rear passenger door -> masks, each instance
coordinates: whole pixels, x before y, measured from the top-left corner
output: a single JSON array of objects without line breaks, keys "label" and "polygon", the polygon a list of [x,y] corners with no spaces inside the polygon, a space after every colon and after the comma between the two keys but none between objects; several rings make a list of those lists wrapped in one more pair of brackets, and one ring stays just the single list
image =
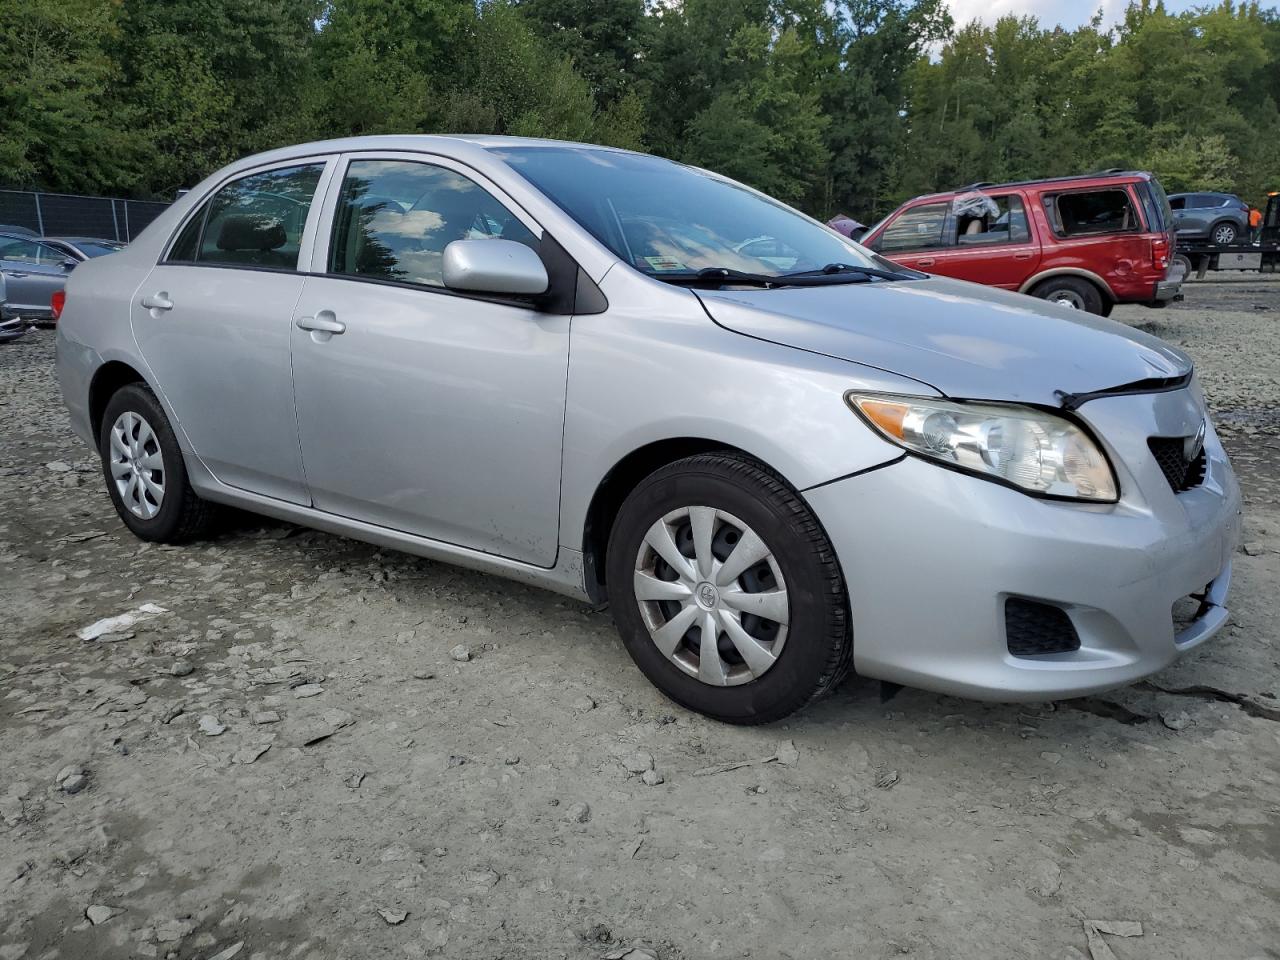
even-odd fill
[{"label": "rear passenger door", "polygon": [[314,198],[326,179],[330,161],[324,157],[278,164],[241,175],[223,184],[184,222],[159,263],[136,292],[131,309],[134,334],[177,423],[202,461],[223,484],[301,505],[307,503],[294,410],[290,360],[290,333],[293,311],[304,286],[298,258],[310,255],[319,208]]}]

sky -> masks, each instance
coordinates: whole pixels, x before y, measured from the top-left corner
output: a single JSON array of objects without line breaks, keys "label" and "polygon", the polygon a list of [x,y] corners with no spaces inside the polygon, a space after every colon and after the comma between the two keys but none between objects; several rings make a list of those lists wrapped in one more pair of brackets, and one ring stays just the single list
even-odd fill
[{"label": "sky", "polygon": [[[1010,14],[1021,15],[1031,14],[1039,18],[1048,27],[1059,23],[1068,28],[1073,28],[1087,23],[1099,7],[1103,8],[1105,20],[1110,24],[1118,20],[1127,4],[1127,0],[949,0],[949,7],[958,26],[976,18],[990,23],[1002,16]],[[1177,12],[1193,7],[1195,0],[1166,0],[1166,10]]]}]

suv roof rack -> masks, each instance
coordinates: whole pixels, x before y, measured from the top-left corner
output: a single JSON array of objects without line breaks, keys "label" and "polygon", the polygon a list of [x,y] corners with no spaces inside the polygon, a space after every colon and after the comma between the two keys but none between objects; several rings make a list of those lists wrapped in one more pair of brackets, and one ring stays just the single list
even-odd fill
[{"label": "suv roof rack", "polygon": [[993,182],[977,182],[948,190],[938,191],[942,193],[957,193],[981,188],[1022,186],[1039,183],[1056,182],[1064,182],[1089,179],[1101,176],[1122,175],[1141,176],[1146,175],[1144,171],[1128,170],[1121,168],[1112,168],[1092,172],[1073,175],[1043,177],[1013,181]]}]

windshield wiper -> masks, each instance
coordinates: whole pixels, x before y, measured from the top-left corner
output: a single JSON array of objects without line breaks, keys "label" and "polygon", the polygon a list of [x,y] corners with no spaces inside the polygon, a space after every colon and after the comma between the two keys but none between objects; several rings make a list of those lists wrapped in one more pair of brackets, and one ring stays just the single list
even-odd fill
[{"label": "windshield wiper", "polygon": [[870,267],[858,266],[842,263],[831,263],[818,270],[804,271],[781,275],[785,279],[802,278],[823,276],[827,277],[838,276],[851,278],[845,282],[864,282],[866,281],[851,279],[860,275],[868,280],[873,278],[883,280],[902,280],[913,279],[911,274]]},{"label": "windshield wiper", "polygon": [[655,279],[674,284],[715,288],[728,285],[750,286],[768,289],[787,287],[818,286],[865,282],[869,282],[873,277],[905,279],[910,277],[872,268],[847,268],[851,272],[837,271],[811,271],[773,276],[746,272],[726,267],[712,267],[699,270],[695,273],[651,273]]}]

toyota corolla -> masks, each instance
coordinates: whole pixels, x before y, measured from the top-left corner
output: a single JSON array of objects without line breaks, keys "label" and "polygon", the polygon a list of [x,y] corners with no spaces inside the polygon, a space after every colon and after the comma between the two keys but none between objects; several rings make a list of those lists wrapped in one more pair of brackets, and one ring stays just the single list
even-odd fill
[{"label": "toyota corolla", "polygon": [[143,540],[180,543],[204,532],[225,504],[546,587],[611,609],[624,645],[645,675],[674,701],[725,721],[756,724],[781,718],[834,687],[847,672],[981,699],[1018,700],[1081,696],[1152,674],[1221,628],[1241,512],[1238,488],[1187,355],[1150,335],[1027,297],[917,273],[884,260],[780,202],[707,171],[617,149],[521,139],[401,136],[314,143],[251,157],[219,171],[177,202],[119,254],[81,264],[71,277],[57,337],[59,378],[75,430],[101,455],[106,488],[124,524]]}]

